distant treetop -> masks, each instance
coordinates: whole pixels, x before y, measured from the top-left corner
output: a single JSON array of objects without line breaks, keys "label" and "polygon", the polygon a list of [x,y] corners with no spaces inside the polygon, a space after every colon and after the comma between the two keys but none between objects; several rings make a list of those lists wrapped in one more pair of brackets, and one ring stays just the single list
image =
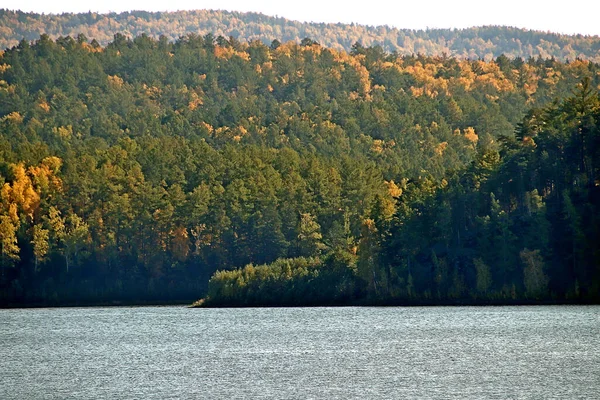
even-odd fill
[{"label": "distant treetop", "polygon": [[0,49],[16,46],[23,39],[30,41],[38,39],[44,33],[53,39],[66,36],[77,37],[80,33],[104,46],[118,33],[132,37],[144,34],[156,38],[163,36],[172,41],[192,33],[200,35],[211,33],[215,36],[232,37],[241,41],[259,40],[269,45],[276,39],[283,42],[292,41],[307,44],[309,40],[334,49],[349,51],[356,42],[366,47],[379,46],[386,52],[396,52],[401,55],[420,54],[430,56],[452,56],[462,58],[490,60],[503,54],[510,58],[554,58],[560,61],[582,59],[600,62],[600,36],[567,35],[500,26],[488,26],[463,29],[434,29],[422,30],[400,29],[387,26],[370,26],[354,24],[306,23],[251,12],[247,13],[209,10],[166,12],[154,12],[138,11],[102,14],[91,12],[86,13],[40,14],[0,9]]}]

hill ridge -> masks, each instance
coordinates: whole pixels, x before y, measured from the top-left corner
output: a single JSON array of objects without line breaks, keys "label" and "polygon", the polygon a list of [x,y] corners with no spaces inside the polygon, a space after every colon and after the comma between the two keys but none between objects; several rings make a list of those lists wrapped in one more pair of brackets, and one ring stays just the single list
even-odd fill
[{"label": "hill ridge", "polygon": [[154,12],[137,10],[118,13],[79,13],[41,14],[4,9],[0,9],[0,49],[9,48],[18,44],[20,40],[35,41],[45,32],[52,40],[62,36],[76,37],[80,33],[105,45],[118,33],[133,37],[145,34],[157,38],[162,35],[173,41],[182,36],[211,33],[216,36],[233,37],[239,40],[259,40],[267,44],[274,40],[299,42],[308,37],[327,47],[348,51],[357,41],[364,46],[380,46],[387,52],[397,52],[402,55],[419,54],[430,56],[446,55],[460,58],[481,59],[489,60],[503,54],[511,58],[555,58],[562,61],[580,58],[600,63],[600,36],[570,35],[513,27],[492,25],[467,28],[434,28],[422,30],[406,29],[385,25],[372,26],[353,23],[302,22],[255,12],[228,11],[203,9],[190,11]]}]

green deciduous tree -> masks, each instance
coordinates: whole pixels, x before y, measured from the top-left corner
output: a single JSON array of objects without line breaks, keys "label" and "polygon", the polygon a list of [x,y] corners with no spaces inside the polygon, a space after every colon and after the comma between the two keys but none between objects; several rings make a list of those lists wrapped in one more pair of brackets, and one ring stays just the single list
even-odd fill
[{"label": "green deciduous tree", "polygon": [[50,248],[49,243],[49,230],[44,228],[42,224],[37,224],[33,226],[33,233],[31,243],[33,247],[34,263],[36,273],[39,269],[39,264],[45,261],[48,254]]}]

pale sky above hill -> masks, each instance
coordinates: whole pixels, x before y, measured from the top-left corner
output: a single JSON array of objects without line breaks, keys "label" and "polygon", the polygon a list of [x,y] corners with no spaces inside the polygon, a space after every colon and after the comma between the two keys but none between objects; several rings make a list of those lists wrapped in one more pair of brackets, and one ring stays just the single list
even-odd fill
[{"label": "pale sky above hill", "polygon": [[0,8],[45,13],[80,12],[94,11],[98,12],[142,10],[151,11],[166,11],[204,9],[219,9],[233,11],[253,11],[300,21],[356,23],[370,25],[386,25],[402,28],[416,29],[437,28],[461,28],[486,25],[504,25],[530,29],[572,34],[600,35],[600,0],[573,0],[569,1],[543,0],[509,0],[489,2],[478,0],[396,0],[341,1],[313,0],[173,0],[164,1],[146,0],[106,0],[99,2],[93,2],[77,0],[1,0]]}]

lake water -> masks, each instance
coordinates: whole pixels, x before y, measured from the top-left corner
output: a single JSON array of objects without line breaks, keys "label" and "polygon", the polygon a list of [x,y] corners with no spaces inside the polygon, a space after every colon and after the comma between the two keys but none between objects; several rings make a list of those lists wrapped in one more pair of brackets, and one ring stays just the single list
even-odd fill
[{"label": "lake water", "polygon": [[79,308],[0,310],[0,399],[166,399],[170,398],[233,399],[271,398],[278,399],[405,399],[410,398],[469,399],[600,399],[600,306],[546,306],[540,307],[289,308],[237,309],[189,309],[181,307]]}]

